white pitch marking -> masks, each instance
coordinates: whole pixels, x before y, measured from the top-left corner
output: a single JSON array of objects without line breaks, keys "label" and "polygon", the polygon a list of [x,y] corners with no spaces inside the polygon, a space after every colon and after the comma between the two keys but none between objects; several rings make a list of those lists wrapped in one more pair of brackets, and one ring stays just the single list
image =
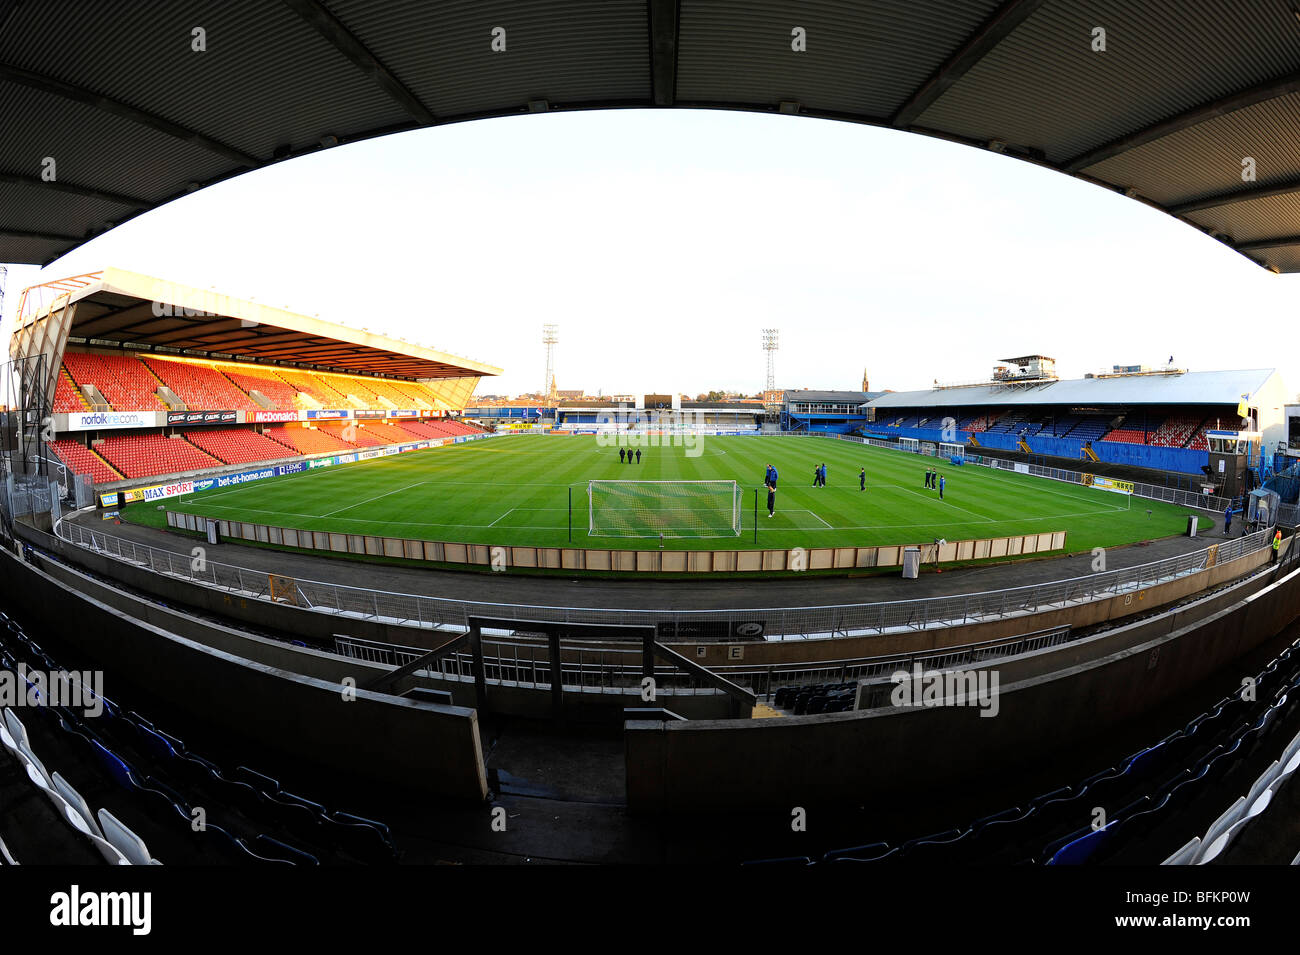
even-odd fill
[{"label": "white pitch marking", "polygon": [[335,510],[319,516],[322,518],[329,517],[342,512],[400,492],[430,482],[422,481],[404,487],[393,490]]}]

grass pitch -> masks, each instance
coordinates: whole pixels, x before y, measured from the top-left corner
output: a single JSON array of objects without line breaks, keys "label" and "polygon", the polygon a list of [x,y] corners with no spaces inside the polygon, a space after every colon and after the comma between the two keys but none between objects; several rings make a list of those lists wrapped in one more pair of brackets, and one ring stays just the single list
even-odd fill
[{"label": "grass pitch", "polygon": [[[1186,529],[1187,508],[1029,476],[830,439],[782,437],[701,437],[694,457],[682,446],[643,447],[640,464],[619,464],[618,449],[599,445],[595,436],[520,435],[473,442],[309,471],[167,501],[167,508],[212,517],[323,531],[488,544],[640,549],[659,546],[656,535],[639,538],[588,536],[588,480],[737,480],[743,489],[741,535],[663,540],[665,549],[705,549],[861,546],[986,538],[1065,529],[1069,553],[1178,534]],[[775,516],[768,518],[762,476],[769,461],[780,473]],[[126,507],[124,518],[155,524],[163,517],[153,501]],[[946,480],[944,499],[922,485],[925,468],[935,465]],[[828,470],[828,487],[813,487],[813,469],[824,461]],[[859,490],[858,471],[866,467],[867,490]],[[572,495],[572,539],[568,535]]]}]

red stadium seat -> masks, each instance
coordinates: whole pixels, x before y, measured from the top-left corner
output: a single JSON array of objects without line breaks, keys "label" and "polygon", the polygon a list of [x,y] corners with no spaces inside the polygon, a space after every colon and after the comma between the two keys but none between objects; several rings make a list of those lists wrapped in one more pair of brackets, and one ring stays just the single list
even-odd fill
[{"label": "red stadium seat", "polygon": [[182,437],[167,437],[155,434],[112,436],[94,442],[94,450],[127,478],[139,478],[221,467],[222,462],[189,443]]},{"label": "red stadium seat", "polygon": [[287,458],[296,456],[290,448],[250,429],[244,428],[228,429],[199,429],[185,432],[185,438],[198,447],[228,464],[253,463]]},{"label": "red stadium seat", "polygon": [[146,357],[141,360],[183,401],[189,410],[260,410],[260,406],[225,376],[209,365],[150,357]]},{"label": "red stadium seat", "polygon": [[303,455],[352,450],[354,447],[333,434],[317,429],[298,426],[287,426],[279,425],[266,428],[264,435],[287,448]]},{"label": "red stadium seat", "polygon": [[63,359],[65,368],[77,385],[93,384],[113,409],[119,411],[157,411],[168,407],[156,394],[161,383],[137,357],[130,355],[110,355],[72,351],[65,351]]},{"label": "red stadium seat", "polygon": [[68,439],[62,439],[49,442],[47,446],[76,474],[89,474],[96,484],[115,482],[123,479],[123,475],[114,470],[98,455],[76,440]]}]

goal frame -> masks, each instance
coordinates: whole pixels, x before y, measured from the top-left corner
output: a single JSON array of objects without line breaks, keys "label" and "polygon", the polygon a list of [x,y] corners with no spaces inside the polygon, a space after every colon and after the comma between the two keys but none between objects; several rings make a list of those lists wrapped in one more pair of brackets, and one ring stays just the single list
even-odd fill
[{"label": "goal frame", "polygon": [[949,459],[956,457],[964,459],[966,451],[965,445],[947,442],[941,442],[938,447],[940,456]]},{"label": "goal frame", "polygon": [[898,439],[899,449],[907,452],[920,454],[920,445],[920,438],[900,437]]},{"label": "goal frame", "polygon": [[733,479],[701,480],[646,480],[590,479],[587,486],[588,496],[588,535],[592,537],[619,537],[653,539],[657,536],[661,540],[665,535],[661,532],[657,535],[647,529],[645,534],[632,534],[616,535],[595,533],[595,489],[597,485],[617,485],[621,486],[634,485],[711,485],[730,488],[732,499],[732,528],[729,532],[697,535],[672,534],[670,539],[678,539],[739,537],[743,532],[741,499],[742,495],[739,483]]}]

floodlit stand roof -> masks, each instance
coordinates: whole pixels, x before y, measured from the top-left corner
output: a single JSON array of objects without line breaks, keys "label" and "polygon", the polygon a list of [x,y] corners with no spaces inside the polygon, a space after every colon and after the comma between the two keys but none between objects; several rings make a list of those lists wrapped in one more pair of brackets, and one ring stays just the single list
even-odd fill
[{"label": "floodlit stand roof", "polygon": [[1189,372],[1178,375],[1142,375],[1045,381],[1041,384],[1020,385],[1012,387],[994,383],[970,386],[888,393],[863,405],[878,409],[901,408],[946,408],[975,406],[1056,405],[1075,407],[1153,404],[1236,405],[1246,397],[1249,404],[1255,396],[1276,385],[1280,388],[1280,377],[1274,369]]},{"label": "floodlit stand roof", "polygon": [[[361,330],[218,293],[110,267],[100,272],[52,283],[59,295],[20,315],[15,336],[15,348],[24,329],[65,308],[71,307],[60,355],[64,344],[117,347],[202,358],[289,363],[319,367],[333,371],[416,379],[500,375],[499,367]],[[35,290],[29,290],[23,302],[36,302]]]},{"label": "floodlit stand roof", "polygon": [[478,118],[597,108],[708,107],[840,120],[920,133],[989,150],[1079,177],[1170,214],[1268,269],[1300,272],[1300,21],[1290,0],[926,0],[802,0],[545,0],[509,4],[419,0],[230,0],[202,6],[171,0],[135,0],[131,4],[0,0],[0,261],[46,263],[146,210],[243,172],[359,139]]}]

